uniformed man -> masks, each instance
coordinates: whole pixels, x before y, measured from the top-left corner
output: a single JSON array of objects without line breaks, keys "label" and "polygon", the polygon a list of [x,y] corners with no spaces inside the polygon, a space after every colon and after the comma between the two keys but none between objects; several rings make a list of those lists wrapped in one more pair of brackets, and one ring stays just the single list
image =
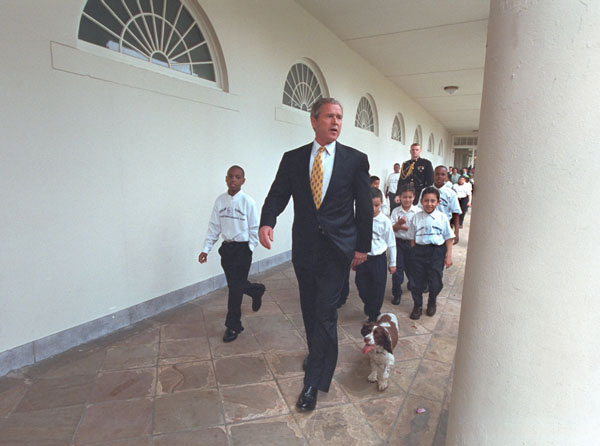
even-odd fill
[{"label": "uniformed man", "polygon": [[415,197],[414,204],[418,205],[418,200],[422,190],[426,187],[433,185],[434,180],[432,163],[428,160],[420,157],[421,151],[421,146],[417,143],[413,143],[410,148],[411,159],[404,162],[401,167],[400,172],[400,177],[398,187],[404,184],[413,184],[415,191]]}]

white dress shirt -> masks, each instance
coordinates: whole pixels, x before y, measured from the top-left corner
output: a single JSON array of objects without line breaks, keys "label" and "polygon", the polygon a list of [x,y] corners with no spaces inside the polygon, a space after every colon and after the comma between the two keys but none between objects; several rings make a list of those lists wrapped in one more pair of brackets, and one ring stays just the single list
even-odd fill
[{"label": "white dress shirt", "polygon": [[382,254],[387,251],[388,263],[390,267],[396,267],[396,246],[394,234],[391,222],[387,216],[380,212],[378,215],[373,218],[373,229],[371,251],[367,254],[370,256],[374,256]]},{"label": "white dress shirt", "polygon": [[[321,201],[324,199],[332,174],[335,156],[336,141],[334,141],[328,145],[322,146],[326,149],[321,156],[322,157],[324,173],[323,182],[323,187]],[[309,180],[312,173],[314,161],[316,157],[321,146],[314,139],[311,153],[309,167]]]},{"label": "white dress shirt", "polygon": [[[451,188],[444,184],[441,188],[437,188],[434,184],[434,187],[439,191],[440,195],[440,202],[436,209],[446,215],[451,222],[453,213],[460,214],[462,213],[458,200],[456,192]],[[421,200],[424,190],[422,190],[419,199],[419,206],[422,210]]]},{"label": "white dress shirt", "polygon": [[462,185],[458,184],[454,184],[452,189],[456,192],[457,196],[459,199],[464,198],[471,194],[471,189],[470,185],[471,184],[467,185],[469,183],[463,183]]},{"label": "white dress shirt", "polygon": [[400,172],[396,173],[394,172],[389,175],[386,185],[388,190],[388,193],[391,193],[396,194],[397,188],[398,183],[400,178]]},{"label": "white dress shirt", "polygon": [[447,216],[436,209],[430,214],[424,211],[416,213],[409,226],[408,233],[410,240],[415,240],[415,243],[421,245],[443,245],[447,240],[456,237],[451,228]]},{"label": "white dress shirt", "polygon": [[248,242],[250,250],[253,252],[258,243],[258,234],[259,220],[257,207],[255,201],[241,190],[233,196],[226,192],[216,199],[210,219],[207,233],[202,252],[209,253],[212,248],[218,239],[220,234],[225,241]]},{"label": "white dress shirt", "polygon": [[[397,207],[392,211],[391,218],[392,226],[396,223],[400,217],[404,217],[406,221],[405,225],[409,226],[414,217],[416,213],[421,212],[421,209],[417,206],[411,204],[411,205],[408,211],[405,211],[401,205]],[[395,236],[400,239],[405,240],[409,240],[408,231],[400,229],[397,231],[395,231]]]}]

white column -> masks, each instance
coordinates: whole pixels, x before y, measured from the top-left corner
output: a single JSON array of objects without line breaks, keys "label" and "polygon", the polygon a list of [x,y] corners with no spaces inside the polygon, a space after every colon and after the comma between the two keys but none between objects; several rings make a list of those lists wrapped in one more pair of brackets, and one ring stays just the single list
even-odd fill
[{"label": "white column", "polygon": [[476,184],[448,432],[446,445],[600,445],[600,45],[600,0],[491,0],[477,165]]}]

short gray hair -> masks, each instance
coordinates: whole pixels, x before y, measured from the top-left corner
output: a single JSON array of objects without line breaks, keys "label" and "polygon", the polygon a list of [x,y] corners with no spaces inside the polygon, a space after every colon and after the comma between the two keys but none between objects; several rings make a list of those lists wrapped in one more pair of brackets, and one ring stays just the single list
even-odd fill
[{"label": "short gray hair", "polygon": [[339,101],[333,98],[325,98],[321,97],[315,101],[311,108],[311,118],[318,119],[321,109],[324,104],[333,104],[337,105],[341,108],[343,113],[343,108]]}]

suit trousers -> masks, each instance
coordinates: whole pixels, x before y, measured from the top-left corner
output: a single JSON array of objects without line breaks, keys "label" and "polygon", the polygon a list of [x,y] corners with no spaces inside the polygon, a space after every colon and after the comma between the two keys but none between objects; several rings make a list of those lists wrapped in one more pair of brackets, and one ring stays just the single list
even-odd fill
[{"label": "suit trousers", "polygon": [[367,260],[356,267],[356,271],[355,282],[358,289],[359,296],[363,302],[364,306],[364,312],[371,320],[375,320],[380,313],[384,298],[387,278],[387,257],[385,253],[377,256],[368,256]]},{"label": "suit trousers", "polygon": [[221,264],[224,271],[228,287],[228,310],[225,323],[226,327],[239,331],[243,329],[241,322],[241,306],[243,294],[252,295],[262,290],[261,284],[251,283],[247,280],[252,260],[252,252],[249,247],[247,242],[223,242],[218,251],[221,257]]},{"label": "suit trousers", "polygon": [[320,235],[314,261],[309,265],[294,263],[294,267],[299,287],[301,307],[309,352],[304,380],[304,385],[315,387],[319,390],[328,392],[336,366],[338,353],[337,324],[337,311],[344,283],[348,279],[350,262],[325,236]]},{"label": "suit trousers", "polygon": [[423,293],[428,285],[429,290],[428,303],[434,303],[443,286],[442,280],[443,274],[444,262],[447,249],[445,244],[441,245],[422,245],[416,244],[411,250],[412,271],[411,284],[410,288],[415,306],[423,306]]},{"label": "suit trousers", "polygon": [[410,258],[411,244],[410,240],[407,240],[396,238],[396,246],[397,250],[396,263],[396,271],[392,276],[392,296],[400,296],[402,293],[401,286],[404,280],[404,276],[405,272],[410,285],[411,277],[411,262]]}]

